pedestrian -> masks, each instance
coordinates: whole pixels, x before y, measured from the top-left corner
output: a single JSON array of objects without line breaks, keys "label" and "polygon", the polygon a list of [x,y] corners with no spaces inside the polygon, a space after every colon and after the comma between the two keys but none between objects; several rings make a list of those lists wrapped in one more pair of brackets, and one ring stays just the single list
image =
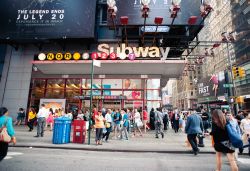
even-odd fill
[{"label": "pedestrian", "polygon": [[163,120],[164,130],[167,130],[168,128],[169,119],[168,110],[165,109],[163,112]]},{"label": "pedestrian", "polygon": [[95,121],[96,135],[95,139],[96,143],[96,145],[102,145],[102,138],[103,134],[104,122],[105,120],[103,116],[102,115],[102,111],[98,111],[98,115],[95,116]]},{"label": "pedestrian", "polygon": [[[242,138],[245,145],[244,147],[247,147],[248,145],[248,154],[250,157],[250,113],[248,113],[246,117],[246,118],[241,120],[241,124],[240,126],[243,134]],[[243,148],[242,151],[239,152],[243,153]]]},{"label": "pedestrian", "polygon": [[106,114],[105,117],[105,123],[106,133],[102,135],[104,136],[102,138],[104,139],[105,137],[105,142],[108,142],[109,136],[112,129],[111,123],[112,125],[112,120],[111,113],[112,113],[111,109],[108,109]]},{"label": "pedestrian", "polygon": [[52,108],[50,108],[49,111],[48,118],[47,116],[46,123],[46,128],[47,130],[47,126],[50,125],[50,131],[54,130],[53,129],[54,117],[54,113]]},{"label": "pedestrian", "polygon": [[41,137],[39,136],[43,137],[44,135],[44,130],[46,123],[46,118],[48,115],[48,111],[45,107],[45,104],[42,104],[40,109],[39,110],[38,114],[37,115],[37,123],[38,121],[37,130],[37,135],[33,137]]},{"label": "pedestrian", "polygon": [[202,116],[201,114],[204,129],[204,132],[207,133],[208,132],[209,124],[209,115],[207,111],[207,109],[202,109]]},{"label": "pedestrian", "polygon": [[118,135],[119,135],[121,125],[120,127],[120,123],[122,119],[122,117],[118,109],[115,110],[114,119],[114,136],[116,140],[117,136]]},{"label": "pedestrian", "polygon": [[202,134],[203,130],[203,126],[201,117],[197,113],[197,111],[193,111],[187,118],[187,122],[185,128],[185,132],[187,135],[188,140],[193,150],[194,155],[197,155],[199,151],[199,149],[197,143],[197,136],[198,134]]},{"label": "pedestrian", "polygon": [[148,119],[148,115],[147,108],[146,106],[142,113],[143,117],[142,116],[143,120],[143,125],[144,131],[146,134],[147,127],[149,130],[149,127],[147,125]]},{"label": "pedestrian", "polygon": [[19,108],[17,115],[17,119],[16,120],[15,125],[19,125],[17,126],[21,125],[21,124],[25,119],[25,110],[23,108]]},{"label": "pedestrian", "polygon": [[161,134],[162,138],[164,138],[163,125],[163,115],[160,109],[161,108],[157,108],[155,114],[155,130],[156,136],[154,137],[159,138],[158,135],[159,134]]},{"label": "pedestrian", "polygon": [[140,136],[144,136],[142,134],[142,132],[140,128],[144,125],[143,124],[141,120],[141,116],[137,109],[135,109],[134,112],[134,120],[135,124],[134,131],[134,136],[136,136],[136,131],[137,129],[140,133]]},{"label": "pedestrian", "polygon": [[[1,107],[0,110],[0,129],[3,129],[1,128],[6,127],[8,135],[11,137],[11,141],[15,146],[16,142],[16,139],[14,135],[15,134],[14,129],[12,123],[12,118],[8,116],[9,113],[7,108],[3,107]],[[0,141],[0,162],[6,157],[8,150],[9,143],[8,142],[4,142]]]},{"label": "pedestrian", "polygon": [[153,130],[155,129],[155,112],[153,107],[150,112],[150,129]]},{"label": "pedestrian", "polygon": [[173,124],[175,133],[177,133],[179,130],[179,120],[180,118],[179,111],[176,109],[173,116]]},{"label": "pedestrian", "polygon": [[226,119],[222,111],[220,110],[214,110],[212,114],[212,130],[210,134],[211,135],[213,136],[214,144],[214,148],[216,152],[216,171],[221,171],[222,163],[222,155],[223,153],[226,154],[232,171],[238,171],[238,167],[235,160],[234,154],[235,150],[233,146],[231,145],[226,128]]},{"label": "pedestrian", "polygon": [[128,125],[129,121],[128,123],[129,117],[128,119],[128,114],[126,113],[127,111],[128,110],[125,109],[121,110],[123,125],[122,125],[120,133],[120,140],[124,139],[123,138],[123,132],[127,141],[128,140],[129,140],[127,129]]},{"label": "pedestrian", "polygon": [[126,112],[128,116],[128,123],[127,130],[129,134],[131,131],[131,125],[133,117],[132,113],[130,109],[127,109],[127,112]]},{"label": "pedestrian", "polygon": [[37,119],[35,109],[31,107],[28,114],[28,119],[27,126],[29,127],[29,131],[30,133],[33,129],[34,125],[34,123]]},{"label": "pedestrian", "polygon": [[[235,118],[236,118],[237,121],[239,126],[241,127],[241,120],[243,120],[245,118],[244,115],[243,111],[239,111]],[[242,154],[243,152],[243,148],[239,148],[239,153]]]}]

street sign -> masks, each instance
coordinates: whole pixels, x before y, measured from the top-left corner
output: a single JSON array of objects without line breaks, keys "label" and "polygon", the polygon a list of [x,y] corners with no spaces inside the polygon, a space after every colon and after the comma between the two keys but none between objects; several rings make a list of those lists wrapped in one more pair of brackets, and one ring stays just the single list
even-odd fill
[{"label": "street sign", "polygon": [[226,88],[232,88],[233,86],[233,84],[223,84],[223,87]]}]

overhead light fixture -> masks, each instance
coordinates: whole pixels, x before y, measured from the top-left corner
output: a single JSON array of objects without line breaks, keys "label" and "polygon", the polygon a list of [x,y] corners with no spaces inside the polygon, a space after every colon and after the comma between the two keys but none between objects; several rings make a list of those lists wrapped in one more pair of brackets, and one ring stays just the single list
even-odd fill
[{"label": "overhead light fixture", "polygon": [[147,5],[148,6],[151,1],[152,0],[143,0],[141,1],[143,5]]},{"label": "overhead light fixture", "polygon": [[181,1],[182,0],[172,0],[172,4],[175,5],[180,5]]}]

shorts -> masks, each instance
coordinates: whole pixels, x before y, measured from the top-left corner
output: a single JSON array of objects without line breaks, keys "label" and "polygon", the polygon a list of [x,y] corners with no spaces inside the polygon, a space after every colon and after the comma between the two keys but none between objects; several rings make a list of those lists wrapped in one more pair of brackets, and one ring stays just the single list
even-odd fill
[{"label": "shorts", "polygon": [[214,146],[215,151],[217,152],[226,153],[224,154],[229,153],[233,153],[236,151],[227,147],[221,143],[215,143]]}]

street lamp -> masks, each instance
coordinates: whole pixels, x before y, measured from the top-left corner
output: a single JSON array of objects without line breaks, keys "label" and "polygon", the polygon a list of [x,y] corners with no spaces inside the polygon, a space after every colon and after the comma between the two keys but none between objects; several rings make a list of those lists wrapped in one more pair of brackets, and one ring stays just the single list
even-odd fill
[{"label": "street lamp", "polygon": [[142,45],[144,45],[144,36],[146,29],[145,30],[146,24],[146,20],[149,16],[149,12],[150,8],[149,9],[149,4],[151,0],[143,0],[142,1],[141,0],[142,4],[141,8],[142,16],[144,19],[144,28],[143,32],[144,30],[142,37]]},{"label": "street lamp", "polygon": [[170,9],[171,13],[171,18],[175,19],[176,18],[178,13],[180,10],[180,6],[181,0],[172,0],[172,5]]},{"label": "street lamp", "polygon": [[128,41],[127,34],[127,30],[126,26],[128,25],[128,16],[123,16],[121,17],[120,18],[120,22],[124,27],[125,31],[124,29],[125,33],[125,37],[126,41],[124,42],[126,42],[126,46],[128,46]]},{"label": "street lamp", "polygon": [[[227,45],[227,53],[229,66],[228,69],[229,67],[229,72],[227,73],[230,73],[229,80],[230,84],[232,84],[233,85],[232,90],[232,96],[235,97],[236,93],[236,88],[235,83],[233,78],[232,63],[229,50],[229,43],[233,43],[235,40],[234,35],[233,37],[233,32],[227,33],[228,32],[224,32],[221,34],[222,40],[222,41],[226,43]],[[238,108],[236,103],[235,110],[235,111],[237,115]]]},{"label": "street lamp", "polygon": [[[117,13],[118,10],[116,5],[116,1],[114,0],[107,0],[108,10],[107,9],[109,17],[111,20],[113,25],[115,36],[117,35],[117,30],[115,22],[115,20]],[[118,40],[118,44],[120,47],[119,38]]]},{"label": "street lamp", "polygon": [[157,16],[159,17],[155,17],[154,23],[157,25],[155,30],[154,37],[152,45],[153,43],[153,47],[154,46],[156,38],[157,30],[158,30],[158,26],[162,24],[163,20],[163,17]]}]

